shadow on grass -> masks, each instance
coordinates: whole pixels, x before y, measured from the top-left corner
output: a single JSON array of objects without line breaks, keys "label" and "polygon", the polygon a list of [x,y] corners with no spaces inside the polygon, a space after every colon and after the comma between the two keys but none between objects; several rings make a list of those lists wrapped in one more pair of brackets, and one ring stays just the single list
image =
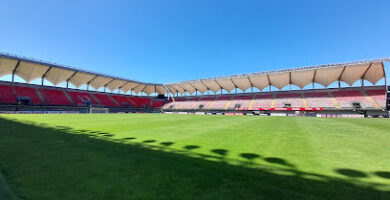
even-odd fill
[{"label": "shadow on grass", "polygon": [[212,149],[211,152],[217,154],[221,156],[226,156],[228,152],[228,150],[224,149]]},{"label": "shadow on grass", "polygon": [[[227,163],[205,160],[214,156],[202,155],[198,157],[188,156],[178,152],[164,151],[165,147],[158,149],[147,148],[144,143],[138,144],[125,144],[113,139],[105,137],[100,138],[93,134],[70,129],[43,127],[32,124],[26,124],[0,118],[0,168],[16,194],[25,199],[86,199],[201,199],[301,199],[390,199],[390,192],[377,190],[371,185],[360,182],[304,172],[296,169],[270,168],[259,166],[255,168],[246,167],[245,163],[233,165]],[[244,153],[240,155],[249,160],[259,158],[260,154]],[[227,151],[216,149],[212,152],[218,154],[216,158],[226,155]],[[188,145],[183,148],[189,151],[200,147],[196,145]]]},{"label": "shadow on grass", "polygon": [[183,147],[185,148],[183,149],[191,150],[200,148],[200,146],[196,145],[187,145]]},{"label": "shadow on grass", "polygon": [[126,140],[133,140],[137,138],[134,137],[127,137],[122,139]]},{"label": "shadow on grass", "polygon": [[378,171],[374,173],[376,175],[383,178],[390,179],[390,172],[380,171]]},{"label": "shadow on grass", "polygon": [[174,144],[174,142],[161,142],[160,144],[168,147],[169,146],[170,146]]},{"label": "shadow on grass", "polygon": [[282,165],[289,167],[295,168],[293,167],[296,167],[292,164],[283,159],[274,157],[268,157],[263,159],[265,160],[265,161],[270,163]]},{"label": "shadow on grass", "polygon": [[246,159],[251,160],[255,159],[256,158],[260,158],[260,155],[252,153],[241,153],[240,156]]},{"label": "shadow on grass", "polygon": [[363,172],[357,170],[351,169],[346,169],[342,168],[344,169],[336,169],[335,171],[340,174],[345,176],[352,177],[367,177],[367,174]]},{"label": "shadow on grass", "polygon": [[145,143],[153,143],[157,141],[155,140],[145,140],[141,142]]}]

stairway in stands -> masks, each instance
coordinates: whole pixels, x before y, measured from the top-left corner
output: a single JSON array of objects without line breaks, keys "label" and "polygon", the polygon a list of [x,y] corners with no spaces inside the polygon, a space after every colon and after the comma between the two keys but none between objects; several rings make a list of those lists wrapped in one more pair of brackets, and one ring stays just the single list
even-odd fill
[{"label": "stairway in stands", "polygon": [[303,92],[301,93],[302,101],[303,108],[307,108],[308,106],[306,99],[306,97]]},{"label": "stairway in stands", "polygon": [[233,96],[232,95],[224,107],[225,110],[228,108],[231,103],[233,98],[235,97]]},{"label": "stairway in stands", "polygon": [[47,104],[46,100],[43,95],[40,91],[39,89],[35,88],[35,91],[37,94],[42,103],[46,105]]},{"label": "stairway in stands", "polygon": [[337,109],[340,109],[342,107],[340,105],[331,92],[328,92],[328,96],[329,95],[332,102]]},{"label": "stairway in stands", "polygon": [[367,92],[362,90],[361,93],[362,91],[362,93],[365,97],[374,107],[375,108],[380,108],[379,104],[370,96],[366,93]]}]

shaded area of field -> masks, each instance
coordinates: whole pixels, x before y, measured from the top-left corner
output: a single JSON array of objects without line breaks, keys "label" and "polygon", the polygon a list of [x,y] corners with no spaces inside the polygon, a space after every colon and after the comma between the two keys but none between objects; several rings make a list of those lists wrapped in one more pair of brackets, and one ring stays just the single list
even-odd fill
[{"label": "shaded area of field", "polygon": [[138,142],[132,142],[138,138],[134,136],[115,138],[115,133],[93,130],[72,128],[68,126],[38,123],[30,121],[21,121],[0,118],[0,167],[11,186],[19,197],[27,199],[208,199],[390,199],[390,191],[377,189],[387,187],[382,183],[365,182],[358,178],[365,177],[372,173],[384,180],[389,180],[389,171],[385,170],[374,172],[346,168],[334,169],[335,173],[340,174],[346,178],[334,177],[322,174],[309,172],[302,170],[288,159],[275,156],[267,156],[252,152],[238,152],[238,158],[229,156],[231,149],[215,148],[209,149],[207,153],[197,152],[204,146],[199,143],[187,144],[174,149],[170,147],[177,145],[177,141],[161,141],[156,138],[143,139]]}]

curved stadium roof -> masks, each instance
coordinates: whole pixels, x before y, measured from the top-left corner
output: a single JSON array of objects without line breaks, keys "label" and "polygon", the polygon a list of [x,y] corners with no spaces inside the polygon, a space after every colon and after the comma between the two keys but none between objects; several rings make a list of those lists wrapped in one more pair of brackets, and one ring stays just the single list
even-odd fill
[{"label": "curved stadium roof", "polygon": [[311,83],[318,83],[326,87],[338,80],[342,81],[351,86],[358,80],[366,80],[375,85],[380,80],[385,77],[385,74],[383,62],[390,60],[388,59],[379,59],[375,60],[349,63],[347,63],[324,65],[296,68],[247,74],[237,75],[195,80],[166,84],[171,93],[175,94],[179,93],[182,94],[186,92],[193,93],[197,91],[203,93],[209,90],[213,91],[215,93],[223,89],[229,92],[237,88],[245,91],[249,88],[254,87],[260,90],[260,91],[269,86],[273,86],[281,90],[285,86],[292,84],[302,88]]},{"label": "curved stadium roof", "polygon": [[254,87],[261,90],[269,86],[273,86],[280,89],[290,84],[303,88],[310,83],[318,83],[326,87],[336,81],[342,81],[352,86],[357,80],[366,80],[375,85],[380,80],[385,77],[385,74],[383,62],[390,61],[390,59],[380,59],[368,61],[314,66],[247,74],[186,81],[166,84],[146,83],[78,69],[71,67],[43,61],[12,55],[4,53],[0,53],[0,77],[11,74],[17,75],[27,82],[42,78],[49,81],[55,86],[64,82],[68,82],[72,84],[77,88],[87,84],[97,90],[103,87],[107,88],[111,91],[118,89],[124,92],[132,91],[136,94],[143,92],[149,95],[153,93],[164,94],[168,92],[174,94],[195,93],[196,91],[204,93],[209,89],[215,93],[223,89],[229,92],[237,88],[245,91],[249,88]]},{"label": "curved stadium roof", "polygon": [[141,82],[112,76],[99,73],[92,72],[58,64],[32,59],[8,54],[4,53],[0,53],[0,77],[11,74],[17,75],[28,83],[37,79],[44,79],[49,81],[55,86],[64,82],[68,82],[72,84],[77,88],[87,84],[97,90],[103,87],[107,88],[111,91],[118,89],[124,92],[132,91],[137,94],[143,92],[149,95],[153,93],[165,94],[167,91],[163,84],[149,83]]}]

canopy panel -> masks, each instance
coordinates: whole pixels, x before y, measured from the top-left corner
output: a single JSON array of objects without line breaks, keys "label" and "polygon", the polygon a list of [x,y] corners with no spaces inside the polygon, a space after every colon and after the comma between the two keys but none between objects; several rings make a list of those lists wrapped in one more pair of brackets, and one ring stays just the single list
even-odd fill
[{"label": "canopy panel", "polygon": [[115,79],[111,81],[106,85],[106,89],[107,88],[111,91],[113,91],[117,89],[121,86],[125,84],[126,82],[126,81],[118,79]]},{"label": "canopy panel", "polygon": [[156,88],[156,92],[161,95],[168,93],[167,92],[167,91],[163,85],[157,85]]},{"label": "canopy panel", "polygon": [[209,80],[204,80],[200,81],[208,88],[208,90],[214,91],[212,92],[216,93],[222,89],[220,85],[214,80],[213,80],[207,79]]},{"label": "canopy panel", "polygon": [[207,91],[207,87],[201,82],[192,82],[194,83],[190,83],[195,89],[203,94],[204,93]]},{"label": "canopy panel", "polygon": [[102,87],[106,84],[110,82],[110,81],[114,79],[110,78],[109,78],[102,76],[98,76],[94,78],[93,78],[89,84],[96,90],[100,89]]},{"label": "canopy panel", "polygon": [[179,92],[171,85],[167,85],[168,90],[169,88],[170,93],[174,94],[175,95]]},{"label": "canopy panel", "polygon": [[42,77],[46,72],[49,68],[49,66],[22,61],[21,61],[18,66],[15,72],[15,74],[22,78],[23,79],[28,83],[32,81]]},{"label": "canopy panel", "polygon": [[172,86],[175,90],[181,94],[184,94],[185,92],[185,90],[181,87],[178,85],[172,85]]},{"label": "canopy panel", "polygon": [[46,79],[51,82],[55,86],[63,82],[67,81],[67,79],[71,77],[74,72],[69,70],[62,69],[60,68],[52,67],[47,73],[45,77],[45,79]]},{"label": "canopy panel", "polygon": [[132,91],[137,94],[143,91],[143,89],[147,86],[144,84],[139,84],[139,85],[135,87]]},{"label": "canopy panel", "polygon": [[216,79],[216,82],[225,90],[229,92],[236,88],[235,84],[233,83],[231,79]]},{"label": "canopy panel", "polygon": [[340,66],[338,67],[332,68],[328,68],[320,69],[316,70],[315,79],[314,77],[314,82],[318,83],[324,86],[325,87],[327,87],[332,83],[338,80],[342,73],[344,69],[344,66]]},{"label": "canopy panel", "polygon": [[351,87],[358,79],[359,81],[367,70],[370,65],[370,63],[364,63],[366,64],[362,64],[350,66],[346,66],[346,67],[341,76],[340,80],[345,82],[349,84]]},{"label": "canopy panel", "polygon": [[237,86],[237,88],[241,89],[242,91],[246,91],[247,89],[251,87],[251,83],[248,77],[237,77],[239,78],[233,77],[235,78],[232,78],[233,83]]},{"label": "canopy panel", "polygon": [[69,82],[75,86],[77,88],[78,88],[86,84],[96,76],[96,75],[84,73],[82,72],[76,72],[76,74],[72,75],[74,76],[70,78]]},{"label": "canopy panel", "polygon": [[184,83],[180,85],[182,89],[183,88],[186,92],[188,92],[192,94],[196,92],[196,90],[192,85],[187,83]]},{"label": "canopy panel", "polygon": [[369,68],[365,74],[363,78],[364,79],[370,82],[374,85],[385,76],[383,63],[377,62],[376,63],[372,63],[372,64]]},{"label": "canopy panel", "polygon": [[133,82],[129,82],[127,83],[121,87],[121,90],[126,93],[127,92],[130,90],[131,90],[137,86],[141,84],[139,83]]},{"label": "canopy panel", "polygon": [[291,74],[291,83],[301,88],[303,88],[310,83],[312,83],[314,78],[315,70],[306,70],[304,71],[299,71],[292,73]]},{"label": "canopy panel", "polygon": [[270,83],[268,76],[269,75],[264,74],[263,75],[259,75],[249,76],[248,77],[254,87],[255,87],[261,91],[262,90],[270,85],[269,83]]},{"label": "canopy panel", "polygon": [[12,74],[12,73],[15,68],[15,65],[16,67],[18,61],[13,59],[3,58],[0,57],[0,77],[2,77],[6,75]]},{"label": "canopy panel", "polygon": [[284,87],[288,85],[289,85],[290,81],[290,73],[288,72],[283,73],[269,74],[269,77],[271,85],[281,90]]},{"label": "canopy panel", "polygon": [[149,95],[156,92],[156,86],[154,85],[146,85],[144,89],[142,91],[147,94]]}]

